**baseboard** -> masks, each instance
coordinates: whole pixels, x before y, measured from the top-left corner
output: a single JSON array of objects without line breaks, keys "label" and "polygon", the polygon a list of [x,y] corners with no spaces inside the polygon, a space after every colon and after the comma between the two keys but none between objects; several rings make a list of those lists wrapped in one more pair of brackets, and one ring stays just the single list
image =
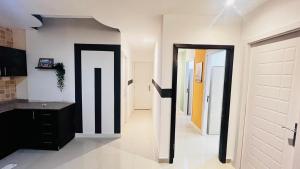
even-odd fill
[{"label": "baseboard", "polygon": [[198,129],[198,125],[197,127],[191,120],[190,123],[197,132],[202,135],[202,131],[199,127]]},{"label": "baseboard", "polygon": [[169,159],[163,158],[159,158],[158,161],[160,163],[169,163]]},{"label": "baseboard", "polygon": [[76,133],[75,136],[77,138],[120,138],[121,136],[121,134],[92,134],[80,133]]}]

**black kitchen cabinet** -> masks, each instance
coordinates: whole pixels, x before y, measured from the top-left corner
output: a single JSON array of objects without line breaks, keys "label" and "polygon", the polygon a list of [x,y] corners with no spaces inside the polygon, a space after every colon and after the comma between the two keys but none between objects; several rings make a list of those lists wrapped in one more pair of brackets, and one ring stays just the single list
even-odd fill
[{"label": "black kitchen cabinet", "polygon": [[17,132],[18,134],[17,127],[17,121],[15,121],[16,117],[16,111],[12,110],[12,111],[5,112],[0,114],[0,132],[1,136],[0,143],[0,159],[13,152],[19,148],[18,141]]},{"label": "black kitchen cabinet", "polygon": [[39,149],[52,150],[58,150],[62,147],[68,142],[75,136],[74,121],[71,119],[74,119],[73,114],[74,110],[74,106],[69,106],[59,111],[55,110],[27,110],[27,115],[26,119],[31,123],[25,129],[24,133],[28,133],[29,136],[26,141],[24,147],[29,148]]},{"label": "black kitchen cabinet", "polygon": [[58,150],[66,144],[75,137],[74,116],[74,104],[71,105],[59,110],[33,109],[16,109],[8,112],[0,113],[0,132],[1,136],[0,143],[0,159],[8,155],[16,150],[20,148],[38,149],[47,150]]},{"label": "black kitchen cabinet", "polygon": [[23,50],[0,46],[0,76],[27,76],[27,69],[26,56],[26,52]]}]

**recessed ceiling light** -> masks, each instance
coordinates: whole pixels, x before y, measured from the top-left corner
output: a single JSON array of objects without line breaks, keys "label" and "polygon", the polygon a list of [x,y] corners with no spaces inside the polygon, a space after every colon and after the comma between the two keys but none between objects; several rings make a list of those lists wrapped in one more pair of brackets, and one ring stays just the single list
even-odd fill
[{"label": "recessed ceiling light", "polygon": [[227,0],[226,5],[226,6],[230,6],[234,4],[235,0]]}]

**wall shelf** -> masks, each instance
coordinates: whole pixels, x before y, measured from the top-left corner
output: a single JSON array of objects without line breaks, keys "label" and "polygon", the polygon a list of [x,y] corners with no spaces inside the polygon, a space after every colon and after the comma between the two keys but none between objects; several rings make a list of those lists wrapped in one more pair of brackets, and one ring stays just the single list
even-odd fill
[{"label": "wall shelf", "polygon": [[46,70],[55,70],[55,68],[53,67],[48,68],[46,67],[35,67],[35,69]]}]

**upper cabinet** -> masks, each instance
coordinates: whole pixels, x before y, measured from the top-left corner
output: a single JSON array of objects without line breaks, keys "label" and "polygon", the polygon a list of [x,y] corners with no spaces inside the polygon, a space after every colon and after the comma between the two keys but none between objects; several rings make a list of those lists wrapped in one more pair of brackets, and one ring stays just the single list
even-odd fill
[{"label": "upper cabinet", "polygon": [[27,76],[27,72],[26,55],[26,51],[23,50],[0,46],[0,76]]}]

